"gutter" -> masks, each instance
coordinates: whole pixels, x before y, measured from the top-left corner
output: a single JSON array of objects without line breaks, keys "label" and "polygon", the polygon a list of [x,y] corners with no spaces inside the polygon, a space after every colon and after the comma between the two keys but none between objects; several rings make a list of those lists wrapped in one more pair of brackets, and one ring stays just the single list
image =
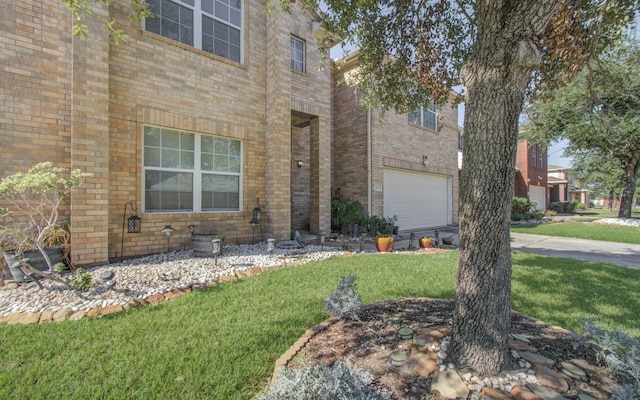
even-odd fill
[{"label": "gutter", "polygon": [[371,136],[372,132],[371,109],[372,108],[368,107],[367,114],[367,206],[367,215],[370,216],[372,215],[372,171],[371,148]]}]

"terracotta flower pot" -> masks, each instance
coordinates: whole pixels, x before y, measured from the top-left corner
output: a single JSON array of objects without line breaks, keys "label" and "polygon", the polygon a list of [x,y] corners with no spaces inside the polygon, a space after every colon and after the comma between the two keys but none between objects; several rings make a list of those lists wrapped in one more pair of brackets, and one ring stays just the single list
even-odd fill
[{"label": "terracotta flower pot", "polygon": [[433,239],[428,237],[423,237],[419,239],[419,244],[420,248],[432,248],[433,244]]},{"label": "terracotta flower pot", "polygon": [[376,248],[378,252],[391,252],[393,251],[394,239],[392,235],[379,235],[375,237]]}]

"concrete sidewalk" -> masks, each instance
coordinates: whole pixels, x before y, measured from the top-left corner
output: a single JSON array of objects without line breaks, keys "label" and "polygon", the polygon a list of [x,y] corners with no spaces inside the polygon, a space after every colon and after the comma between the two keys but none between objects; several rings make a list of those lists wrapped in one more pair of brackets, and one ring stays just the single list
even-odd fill
[{"label": "concrete sidewalk", "polygon": [[640,245],[572,238],[527,234],[517,233],[511,232],[511,245],[512,249],[521,251],[557,257],[572,258],[580,260],[608,263],[621,266],[635,268],[640,268]]}]

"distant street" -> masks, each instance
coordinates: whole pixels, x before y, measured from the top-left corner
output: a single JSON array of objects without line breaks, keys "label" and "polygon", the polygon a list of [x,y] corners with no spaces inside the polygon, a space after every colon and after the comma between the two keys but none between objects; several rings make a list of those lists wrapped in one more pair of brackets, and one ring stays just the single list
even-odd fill
[{"label": "distant street", "polygon": [[640,268],[640,245],[592,240],[549,236],[517,233],[511,232],[511,249],[527,252],[557,257],[572,258],[580,260],[608,263],[621,266],[635,268]]}]

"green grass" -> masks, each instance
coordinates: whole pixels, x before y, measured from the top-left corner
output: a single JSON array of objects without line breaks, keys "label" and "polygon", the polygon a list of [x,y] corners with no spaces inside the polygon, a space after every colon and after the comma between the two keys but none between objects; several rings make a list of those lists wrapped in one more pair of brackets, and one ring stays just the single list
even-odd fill
[{"label": "green grass", "polygon": [[[312,264],[278,270],[193,293],[176,300],[99,319],[30,326],[0,325],[0,398],[24,399],[168,399],[248,399],[268,382],[276,359],[309,328],[328,317],[322,310],[322,302],[337,285],[340,276],[354,274],[358,276],[358,289],[365,303],[411,296],[442,298],[454,298],[457,252],[427,255],[372,255],[336,258]],[[513,286],[513,308],[550,323],[574,329],[578,326],[577,320],[592,317],[607,327],[621,329],[640,337],[640,271],[599,264],[552,258],[524,253],[514,253]]]},{"label": "green grass", "polygon": [[[581,216],[587,217],[608,218],[617,218],[618,214],[618,210],[616,209],[610,211],[606,208],[589,208],[591,209],[580,210],[576,210],[576,215]],[[640,218],[640,207],[633,207],[631,213],[631,218]]]},{"label": "green grass", "polygon": [[640,244],[640,227],[625,226],[587,222],[558,222],[531,226],[523,225],[510,227],[512,232],[576,238],[606,241],[635,244]]}]

